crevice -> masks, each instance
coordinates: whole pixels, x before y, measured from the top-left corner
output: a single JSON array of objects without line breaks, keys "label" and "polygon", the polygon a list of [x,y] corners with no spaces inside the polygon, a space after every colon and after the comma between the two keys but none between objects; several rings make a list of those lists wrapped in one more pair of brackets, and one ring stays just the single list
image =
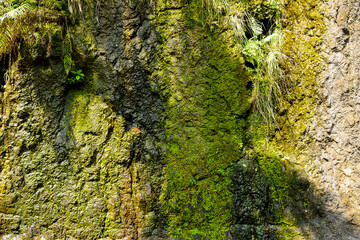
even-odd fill
[{"label": "crevice", "polygon": [[245,61],[245,66],[252,69],[256,69],[256,64],[254,64],[248,61]]},{"label": "crevice", "polygon": [[271,18],[266,18],[268,19],[264,19],[259,22],[261,23],[263,32],[262,35],[265,36],[269,35],[274,28],[275,24],[274,20]]},{"label": "crevice", "polygon": [[89,167],[95,165],[96,165],[97,158],[98,152],[96,149],[90,158],[90,160],[87,166],[85,167]]},{"label": "crevice", "polygon": [[7,75],[8,68],[5,66],[9,66],[9,58],[8,56],[4,56],[2,60],[2,65],[0,67],[0,93],[1,93],[5,91],[5,87],[4,87],[8,78],[8,73]]},{"label": "crevice", "polygon": [[183,6],[179,7],[171,7],[163,8],[158,12],[164,12],[169,11],[173,10],[171,11],[182,10],[183,8]]},{"label": "crevice", "polygon": [[97,133],[92,131],[85,131],[84,134],[86,135],[99,136],[101,135],[101,133]]},{"label": "crevice", "polygon": [[114,126],[110,126],[107,133],[105,140],[103,144],[104,145],[109,142],[112,136],[114,130]]},{"label": "crevice", "polygon": [[253,82],[252,81],[248,81],[246,85],[246,89],[250,90],[253,89]]}]

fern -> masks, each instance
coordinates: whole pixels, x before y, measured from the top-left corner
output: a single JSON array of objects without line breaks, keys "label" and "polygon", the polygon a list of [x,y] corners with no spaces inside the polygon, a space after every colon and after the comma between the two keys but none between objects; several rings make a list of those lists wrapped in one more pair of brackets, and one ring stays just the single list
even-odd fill
[{"label": "fern", "polygon": [[31,4],[27,3],[24,4],[12,10],[7,12],[0,17],[0,24],[2,24],[5,19],[15,19],[19,17],[23,16],[29,11],[34,8]]},{"label": "fern", "polygon": [[7,53],[10,53],[13,48],[17,45],[15,43],[17,38],[22,32],[26,32],[26,28],[27,24],[24,21],[25,17],[30,13],[34,6],[28,3],[23,4],[16,8],[12,9],[10,8],[12,7],[10,1],[3,1],[2,4],[3,8],[2,10],[6,12],[0,16],[0,56]]},{"label": "fern", "polygon": [[[62,12],[52,10],[53,8],[62,9],[64,6],[60,4],[53,0],[37,0],[29,1],[36,4],[30,4],[28,0],[19,6],[14,8],[11,0],[0,0],[0,57],[9,54],[16,54],[15,50],[21,39],[26,41],[30,40],[33,41],[37,38],[42,38],[49,37],[48,54],[50,57],[52,40],[50,33],[55,29],[52,26],[58,25],[61,20],[64,25],[66,21],[66,16],[62,14]],[[39,33],[42,35],[34,34],[35,32]]]},{"label": "fern", "polygon": [[[71,38],[69,32],[69,26],[67,25],[69,17],[68,13],[63,9],[66,8],[69,10],[71,19],[73,22],[77,18],[83,18],[83,0],[67,0],[67,4],[60,3],[55,0],[34,0],[30,2],[36,3],[36,5],[28,4],[29,0],[17,7],[14,7],[11,0],[0,0],[0,58],[5,55],[9,56],[10,62],[15,60],[16,58],[17,49],[21,40],[29,44],[38,44],[43,39],[48,38],[47,54],[46,57],[51,56],[52,35],[56,28],[64,28],[66,24],[66,32],[65,37],[62,41],[63,60],[65,72],[68,75],[73,65],[72,58],[72,49]],[[36,12],[32,10],[36,8]]]}]

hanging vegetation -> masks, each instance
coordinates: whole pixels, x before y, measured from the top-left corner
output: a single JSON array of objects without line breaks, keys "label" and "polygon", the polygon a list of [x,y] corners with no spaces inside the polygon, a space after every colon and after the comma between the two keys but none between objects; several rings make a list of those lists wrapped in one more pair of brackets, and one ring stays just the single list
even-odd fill
[{"label": "hanging vegetation", "polygon": [[284,37],[281,24],[281,1],[268,0],[255,7],[246,2],[233,2],[226,0],[201,0],[202,6],[207,9],[210,22],[212,22],[215,18],[219,20],[215,22],[218,26],[221,21],[224,28],[232,28],[244,55],[249,73],[253,76],[253,88],[252,101],[255,108],[262,117],[265,123],[269,126],[275,119],[274,111],[276,106],[281,105],[282,93],[281,87],[284,85],[284,75],[280,66],[285,57],[281,50],[283,45]]},{"label": "hanging vegetation", "polygon": [[52,51],[52,45],[58,43],[53,43],[53,36],[57,36],[62,43],[60,45],[66,74],[69,74],[72,66],[72,61],[71,56],[72,52],[71,39],[69,28],[69,23],[73,22],[80,16],[82,16],[82,2],[79,0],[35,0],[19,1],[5,0],[0,2],[0,58],[7,56],[10,58],[9,64],[15,60],[17,56],[21,43],[26,43],[32,45],[42,42],[47,44],[47,48],[46,56],[49,57]]}]

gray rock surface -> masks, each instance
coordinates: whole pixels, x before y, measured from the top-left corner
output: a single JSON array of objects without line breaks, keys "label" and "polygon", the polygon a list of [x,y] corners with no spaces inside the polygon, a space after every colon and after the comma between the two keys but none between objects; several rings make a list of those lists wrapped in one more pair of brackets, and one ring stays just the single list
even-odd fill
[{"label": "gray rock surface", "polygon": [[[304,62],[299,63],[302,69],[296,76],[304,76],[297,78],[296,92],[292,93],[295,99],[294,110],[287,111],[289,119],[295,119],[291,122],[296,141],[286,140],[288,145],[286,152],[291,153],[289,159],[291,167],[300,176],[292,183],[298,193],[295,198],[299,207],[303,203],[307,205],[298,216],[299,222],[308,239],[342,239],[346,240],[355,239],[360,239],[360,193],[359,189],[360,159],[359,137],[360,133],[360,107],[359,103],[360,85],[360,64],[359,60],[360,54],[360,22],[359,15],[360,7],[358,1],[315,1],[316,8],[305,4],[309,9],[298,8],[308,18],[296,31],[304,36],[304,44],[308,44],[314,50],[304,47],[298,56],[305,55],[307,50],[311,53]],[[320,18],[324,17],[324,25],[317,25],[312,20]],[[314,54],[319,51],[319,58],[314,61]],[[313,74],[313,79],[309,78],[307,74]],[[325,28],[325,34],[320,33]],[[308,182],[304,186],[301,182]],[[316,89],[313,93],[311,89]]]},{"label": "gray rock surface", "polygon": [[328,1],[329,19],[328,34],[326,38],[326,49],[323,53],[326,60],[327,67],[319,80],[319,102],[315,116],[316,127],[312,133],[315,141],[311,154],[313,159],[305,165],[305,171],[309,173],[310,178],[316,188],[318,193],[324,201],[327,213],[324,222],[332,222],[325,227],[322,223],[319,227],[323,239],[360,239],[360,191],[359,187],[360,179],[360,145],[359,141],[360,131],[360,84],[360,31],[360,20],[359,15],[360,7],[358,1]]}]

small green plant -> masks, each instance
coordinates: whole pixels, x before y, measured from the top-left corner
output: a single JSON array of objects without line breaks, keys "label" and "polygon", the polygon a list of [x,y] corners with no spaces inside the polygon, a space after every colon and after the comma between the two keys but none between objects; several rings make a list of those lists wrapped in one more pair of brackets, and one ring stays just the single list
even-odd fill
[{"label": "small green plant", "polygon": [[[283,73],[280,64],[285,58],[282,49],[284,39],[284,35],[281,29],[281,25],[278,18],[280,13],[279,6],[272,5],[274,18],[274,23],[268,30],[269,32],[265,34],[262,23],[252,14],[246,10],[240,13],[238,12],[230,17],[230,22],[232,26],[236,37],[239,41],[246,61],[248,61],[253,66],[247,68],[248,72],[253,76],[253,80],[254,86],[252,96],[252,101],[255,107],[262,117],[265,123],[269,126],[275,119],[274,108],[281,103],[282,95],[280,86],[283,79]],[[250,37],[247,37],[246,32],[247,32]]]},{"label": "small green plant", "polygon": [[70,77],[68,79],[68,83],[72,84],[76,83],[80,83],[83,82],[83,81],[85,77],[84,73],[82,73],[82,69],[81,69],[74,71],[70,71]]},{"label": "small green plant", "polygon": [[26,22],[26,21],[30,21],[31,15],[30,13],[34,6],[28,3],[23,4],[19,6],[13,5],[11,1],[7,0],[5,1],[0,1],[0,57],[3,55],[12,53],[17,45],[19,36],[31,30]]},{"label": "small green plant", "polygon": [[[281,105],[282,97],[282,87],[284,84],[284,76],[281,65],[285,58],[282,49],[284,39],[284,35],[281,24],[281,7],[284,1],[280,0],[246,1],[240,1],[236,4],[228,0],[193,0],[193,2],[201,6],[202,9],[206,9],[207,14],[206,22],[218,26],[220,22],[223,22],[224,26],[231,27],[237,40],[240,44],[242,53],[245,59],[251,66],[246,68],[252,77],[253,85],[252,99],[251,100],[257,112],[262,116],[264,122],[269,127],[275,122],[275,107]],[[271,19],[266,27],[262,22]],[[264,15],[258,15],[260,7]],[[251,6],[255,1],[258,7]],[[257,3],[262,1],[262,4]]]}]

